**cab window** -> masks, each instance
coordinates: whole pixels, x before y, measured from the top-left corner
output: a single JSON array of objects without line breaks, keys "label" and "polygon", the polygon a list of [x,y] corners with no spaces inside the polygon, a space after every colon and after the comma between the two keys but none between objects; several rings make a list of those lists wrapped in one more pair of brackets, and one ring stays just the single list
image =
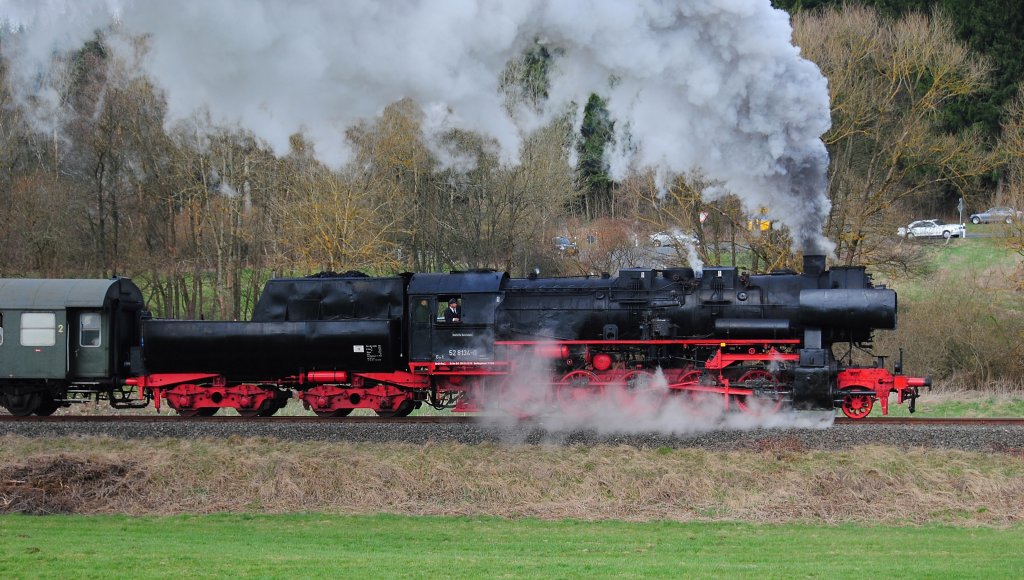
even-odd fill
[{"label": "cab window", "polygon": [[439,297],[437,319],[439,323],[462,323],[462,301],[461,296],[454,296],[443,296]]},{"label": "cab window", "polygon": [[23,346],[53,346],[56,342],[56,322],[55,313],[49,312],[31,312],[21,314],[21,332],[20,341]]},{"label": "cab window", "polygon": [[429,324],[432,320],[432,314],[433,310],[430,299],[425,297],[419,297],[414,300],[415,304],[412,308],[412,317],[415,324]]},{"label": "cab window", "polygon": [[99,313],[83,313],[80,318],[80,346],[85,347],[99,347],[101,344],[101,321]]},{"label": "cab window", "polygon": [[3,315],[4,314],[0,313],[0,345],[4,344],[3,343],[3,339],[4,335],[3,330]]}]

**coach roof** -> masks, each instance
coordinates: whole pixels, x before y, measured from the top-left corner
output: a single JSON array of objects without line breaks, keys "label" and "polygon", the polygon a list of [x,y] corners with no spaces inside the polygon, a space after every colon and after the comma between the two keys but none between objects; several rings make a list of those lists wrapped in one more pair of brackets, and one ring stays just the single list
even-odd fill
[{"label": "coach roof", "polygon": [[0,309],[43,309],[50,310],[68,308],[97,308],[104,307],[112,300],[142,304],[143,300],[140,289],[129,279],[123,278],[107,279],[0,279]]}]

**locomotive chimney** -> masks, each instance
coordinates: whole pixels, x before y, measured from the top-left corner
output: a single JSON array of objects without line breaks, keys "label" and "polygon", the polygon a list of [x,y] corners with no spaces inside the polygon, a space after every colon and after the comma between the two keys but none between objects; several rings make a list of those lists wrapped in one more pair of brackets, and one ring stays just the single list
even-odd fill
[{"label": "locomotive chimney", "polygon": [[817,276],[821,274],[825,271],[826,259],[826,255],[806,255],[805,253],[803,260],[804,261],[803,268],[804,275],[809,276]]}]

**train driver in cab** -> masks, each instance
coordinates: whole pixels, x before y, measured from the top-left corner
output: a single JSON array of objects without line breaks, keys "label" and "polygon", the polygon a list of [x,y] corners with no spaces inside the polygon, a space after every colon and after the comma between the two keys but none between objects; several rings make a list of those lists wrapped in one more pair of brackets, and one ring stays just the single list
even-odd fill
[{"label": "train driver in cab", "polygon": [[420,301],[414,312],[414,321],[419,324],[425,324],[431,322],[432,314],[428,300],[424,298],[420,300]]},{"label": "train driver in cab", "polygon": [[445,321],[448,323],[460,323],[462,316],[461,306],[458,304],[458,300],[455,298],[451,298],[448,302],[448,306],[444,312]]}]

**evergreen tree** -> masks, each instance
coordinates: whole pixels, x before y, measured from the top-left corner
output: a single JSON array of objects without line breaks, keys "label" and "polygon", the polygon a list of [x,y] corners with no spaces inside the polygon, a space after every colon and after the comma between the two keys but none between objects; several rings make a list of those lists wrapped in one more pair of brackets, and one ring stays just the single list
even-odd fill
[{"label": "evergreen tree", "polygon": [[610,198],[612,181],[608,173],[609,168],[605,158],[605,152],[613,137],[614,123],[611,119],[604,99],[596,94],[591,94],[585,107],[580,140],[578,148],[579,155],[578,168],[581,184],[585,197],[583,210],[592,218],[597,216],[595,210],[603,205]]}]

